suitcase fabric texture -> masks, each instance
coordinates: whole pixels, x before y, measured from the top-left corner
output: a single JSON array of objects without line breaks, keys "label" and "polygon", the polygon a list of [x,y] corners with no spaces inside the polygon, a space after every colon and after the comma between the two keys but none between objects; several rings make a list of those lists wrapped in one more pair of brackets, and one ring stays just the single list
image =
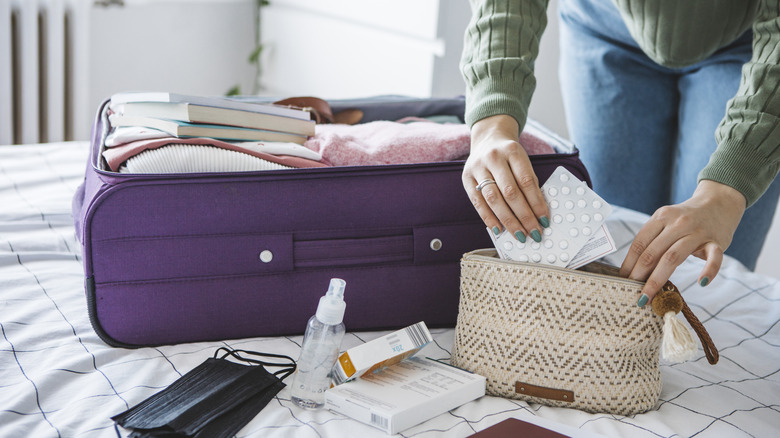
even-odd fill
[{"label": "suitcase fabric texture", "polygon": [[[346,325],[350,331],[397,329],[423,320],[430,327],[454,327],[459,299],[459,260],[466,251],[493,246],[490,237],[460,183],[463,161],[392,165],[332,167],[231,173],[172,174],[121,174],[105,170],[101,156],[108,128],[103,103],[96,116],[85,180],[74,197],[73,210],[77,236],[82,244],[88,309],[93,328],[104,341],[112,346],[133,347],[264,336],[301,334],[333,276],[346,280]],[[464,99],[378,98],[332,102],[333,109],[361,108],[365,120],[398,120],[404,116],[463,115]],[[574,146],[561,139],[566,148],[558,153],[531,157],[541,184],[561,164],[590,185],[590,180]]]}]

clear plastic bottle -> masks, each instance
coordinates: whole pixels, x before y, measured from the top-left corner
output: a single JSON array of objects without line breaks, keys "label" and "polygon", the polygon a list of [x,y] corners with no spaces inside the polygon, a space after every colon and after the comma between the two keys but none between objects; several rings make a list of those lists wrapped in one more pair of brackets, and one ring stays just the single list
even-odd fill
[{"label": "clear plastic bottle", "polygon": [[301,353],[297,363],[297,368],[291,387],[292,401],[298,406],[309,409],[318,409],[324,406],[325,397],[324,393],[330,386],[330,372],[337,358],[341,342],[345,332],[345,327],[342,321],[346,306],[343,296],[346,283],[343,279],[332,278],[327,293],[320,299],[316,314],[309,319],[302,344]]}]

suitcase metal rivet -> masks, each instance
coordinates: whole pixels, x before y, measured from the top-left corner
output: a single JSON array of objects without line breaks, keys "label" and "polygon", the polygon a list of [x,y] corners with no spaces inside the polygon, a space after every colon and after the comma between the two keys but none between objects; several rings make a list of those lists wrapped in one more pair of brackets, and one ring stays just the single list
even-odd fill
[{"label": "suitcase metal rivet", "polygon": [[440,250],[442,246],[442,242],[440,239],[436,238],[435,238],[431,240],[430,244],[430,248],[435,251],[436,251]]},{"label": "suitcase metal rivet", "polygon": [[267,263],[271,262],[273,258],[273,253],[269,250],[264,250],[259,254],[259,258],[262,262]]}]

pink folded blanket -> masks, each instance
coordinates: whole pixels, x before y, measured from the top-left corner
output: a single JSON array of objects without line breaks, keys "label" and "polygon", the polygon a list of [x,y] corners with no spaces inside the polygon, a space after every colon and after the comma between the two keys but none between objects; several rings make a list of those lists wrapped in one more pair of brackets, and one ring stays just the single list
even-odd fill
[{"label": "pink folded blanket", "polygon": [[[400,123],[411,119],[404,119],[398,122],[378,121],[354,125],[331,124],[317,125],[316,135],[308,139],[303,145],[321,154],[324,160],[335,166],[397,164],[448,161],[467,158],[470,147],[470,133],[468,125],[447,123],[442,124],[425,121],[413,121],[409,123]],[[555,153],[554,149],[547,143],[525,132],[520,137],[520,141],[529,155]]]}]

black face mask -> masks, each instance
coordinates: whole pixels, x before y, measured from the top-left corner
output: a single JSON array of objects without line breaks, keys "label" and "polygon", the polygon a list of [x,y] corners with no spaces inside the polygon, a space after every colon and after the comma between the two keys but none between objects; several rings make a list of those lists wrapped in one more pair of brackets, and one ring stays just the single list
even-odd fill
[{"label": "black face mask", "polygon": [[[129,437],[184,437],[214,438],[231,437],[256,416],[285,385],[282,381],[295,371],[295,361],[288,356],[227,349],[223,347],[217,350],[214,355],[163,390],[155,394],[128,410],[111,418],[120,426],[133,430]],[[246,355],[266,358],[287,359],[282,363],[269,362],[248,357]],[[253,365],[245,365],[227,360],[229,356]],[[281,368],[273,374],[268,372],[265,367]]]}]

